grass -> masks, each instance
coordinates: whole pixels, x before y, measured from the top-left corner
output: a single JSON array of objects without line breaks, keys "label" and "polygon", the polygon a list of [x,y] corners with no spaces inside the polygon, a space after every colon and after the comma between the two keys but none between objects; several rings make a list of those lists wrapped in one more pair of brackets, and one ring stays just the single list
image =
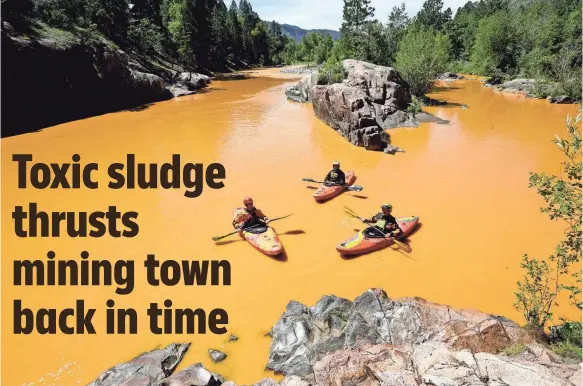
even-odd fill
[{"label": "grass", "polygon": [[560,342],[552,345],[551,346],[552,351],[561,356],[581,360],[579,361],[583,360],[583,351],[582,347],[569,342]]},{"label": "grass", "polygon": [[515,356],[519,355],[525,351],[527,347],[525,344],[521,343],[513,343],[507,347],[503,350],[501,351],[505,354],[509,356]]}]

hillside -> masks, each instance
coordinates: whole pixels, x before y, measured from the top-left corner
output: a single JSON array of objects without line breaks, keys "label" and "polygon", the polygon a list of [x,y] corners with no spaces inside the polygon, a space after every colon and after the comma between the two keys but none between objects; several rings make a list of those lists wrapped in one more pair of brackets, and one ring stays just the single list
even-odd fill
[{"label": "hillside", "polygon": [[281,27],[284,34],[285,35],[290,37],[297,41],[301,41],[302,37],[308,33],[312,32],[319,33],[326,33],[331,35],[334,41],[338,40],[340,36],[340,32],[335,30],[321,29],[314,29],[308,30],[301,28],[297,26],[286,24],[281,24]]}]

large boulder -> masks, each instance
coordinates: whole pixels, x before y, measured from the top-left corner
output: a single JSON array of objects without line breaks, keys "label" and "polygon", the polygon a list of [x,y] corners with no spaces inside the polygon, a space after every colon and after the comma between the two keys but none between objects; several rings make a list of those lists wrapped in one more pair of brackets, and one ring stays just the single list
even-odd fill
[{"label": "large boulder", "polygon": [[495,352],[513,343],[529,339],[516,323],[504,318],[468,310],[457,310],[444,305],[433,304],[420,299],[410,298],[391,300],[383,290],[371,289],[360,296],[353,302],[333,296],[323,296],[316,305],[310,308],[292,300],[271,332],[272,339],[267,368],[286,375],[308,376],[312,373],[314,363],[327,354],[340,349],[360,347],[369,344],[389,344],[408,347],[425,342],[441,342],[455,349],[469,349],[475,352]]},{"label": "large boulder", "polygon": [[347,59],[342,64],[347,74],[346,79],[341,83],[329,85],[313,85],[309,93],[316,116],[333,128],[355,145],[363,147],[369,150],[383,150],[387,145],[389,136],[383,130],[401,126],[408,120],[408,115],[405,111],[411,101],[411,97],[408,84],[403,80],[397,71],[392,68],[355,60]]},{"label": "large boulder", "polygon": [[158,382],[172,374],[184,356],[190,344],[172,344],[163,349],[154,350],[141,355],[128,362],[119,364],[102,373],[96,380],[89,384],[89,386],[118,386],[122,385],[141,386],[149,386],[158,384]]}]

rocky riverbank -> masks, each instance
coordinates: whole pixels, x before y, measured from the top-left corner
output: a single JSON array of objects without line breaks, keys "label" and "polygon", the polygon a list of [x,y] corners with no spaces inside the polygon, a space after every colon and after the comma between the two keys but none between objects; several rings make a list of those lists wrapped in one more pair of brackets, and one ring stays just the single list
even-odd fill
[{"label": "rocky riverbank", "polygon": [[484,86],[489,87],[501,92],[519,94],[523,94],[531,98],[542,98],[546,95],[546,99],[549,103],[558,104],[572,104],[576,102],[575,99],[567,95],[551,96],[552,90],[558,88],[558,84],[550,84],[534,79],[526,79],[522,78],[504,81],[497,77],[493,77],[484,81]]},{"label": "rocky riverbank", "polygon": [[285,92],[289,99],[299,102],[311,102],[316,116],[338,132],[353,144],[371,150],[393,153],[399,149],[390,145],[390,137],[384,130],[399,127],[416,127],[422,122],[433,121],[443,123],[447,123],[425,112],[412,113],[408,111],[412,100],[408,85],[395,69],[357,60],[347,59],[341,63],[347,75],[342,83],[328,84],[321,84],[318,73],[314,72],[302,78],[297,85],[287,88]]},{"label": "rocky riverbank", "polygon": [[[449,385],[570,386],[582,384],[580,365],[555,354],[539,343],[526,331],[508,319],[475,311],[455,309],[448,306],[430,303],[418,298],[390,299],[384,291],[371,288],[352,302],[332,295],[322,297],[312,308],[292,300],[270,333],[272,341],[266,368],[286,376],[280,383],[268,378],[259,381],[255,386],[368,385],[423,385],[444,386]],[[188,348],[189,344],[173,344],[164,349],[154,350],[104,372],[90,386],[136,385],[183,386],[236,386],[218,374],[208,371],[200,362],[173,374]]]},{"label": "rocky riverbank", "polygon": [[209,76],[185,71],[161,58],[145,58],[123,52],[110,42],[105,40],[82,41],[80,37],[65,31],[51,29],[39,23],[34,31],[27,34],[17,32],[7,23],[3,21],[2,30],[3,57],[2,62],[2,88],[3,94],[2,137],[28,132],[68,121],[122,109],[129,109],[150,103],[193,93],[207,86],[211,80]]}]

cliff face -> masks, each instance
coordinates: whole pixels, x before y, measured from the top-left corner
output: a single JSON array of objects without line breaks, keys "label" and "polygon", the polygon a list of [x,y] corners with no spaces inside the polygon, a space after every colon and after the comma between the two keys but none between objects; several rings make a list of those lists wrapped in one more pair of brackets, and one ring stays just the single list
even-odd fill
[{"label": "cliff face", "polygon": [[210,79],[204,75],[170,70],[162,72],[158,75],[144,71],[141,65],[130,61],[127,54],[108,41],[94,41],[84,43],[77,37],[64,31],[53,30],[49,33],[27,35],[11,33],[10,27],[4,22],[2,32],[2,137],[24,133],[65,122],[167,99],[177,96],[189,94],[202,87],[206,87]]},{"label": "cliff face", "polygon": [[[558,356],[534,341],[530,335],[510,320],[477,311],[454,309],[445,305],[433,304],[417,298],[390,299],[383,290],[371,289],[359,296],[354,302],[331,295],[322,297],[312,308],[292,300],[270,333],[272,339],[267,368],[286,376],[280,383],[267,377],[253,386],[345,386],[430,386],[484,385],[503,386],[568,386],[581,385],[581,366]],[[173,345],[164,350],[156,350],[104,372],[93,385],[105,386],[137,384],[145,386],[237,386],[219,375],[206,370],[200,363],[168,376],[176,363],[175,347],[181,347]],[[159,365],[151,361],[168,361],[167,356],[172,357],[172,366]],[[134,374],[136,362],[142,365],[138,380]],[[521,350],[507,350],[520,345]],[[168,369],[161,373],[160,368]]]}]

